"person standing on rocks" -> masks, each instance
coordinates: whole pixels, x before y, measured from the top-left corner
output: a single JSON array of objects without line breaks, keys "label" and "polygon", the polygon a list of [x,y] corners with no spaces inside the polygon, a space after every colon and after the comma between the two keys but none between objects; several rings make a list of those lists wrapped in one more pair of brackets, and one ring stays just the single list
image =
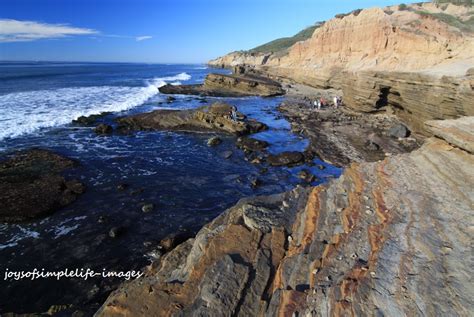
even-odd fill
[{"label": "person standing on rocks", "polygon": [[336,109],[337,109],[339,105],[338,96],[334,96],[333,100],[334,106]]},{"label": "person standing on rocks", "polygon": [[320,103],[321,107],[324,107],[326,105],[326,101],[323,97],[320,99]]},{"label": "person standing on rocks", "polygon": [[231,117],[232,121],[237,122],[237,108],[234,106],[232,106],[231,111]]}]

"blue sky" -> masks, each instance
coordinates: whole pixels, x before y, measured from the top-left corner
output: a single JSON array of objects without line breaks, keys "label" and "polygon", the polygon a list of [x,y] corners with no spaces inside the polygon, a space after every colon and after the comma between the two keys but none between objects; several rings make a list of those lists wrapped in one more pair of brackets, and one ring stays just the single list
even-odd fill
[{"label": "blue sky", "polygon": [[248,49],[280,37],[292,35],[315,22],[329,19],[338,13],[348,12],[355,9],[396,4],[401,1],[379,0],[319,0],[123,0],[0,0],[0,60],[98,61],[125,62],[200,63],[235,50]]}]

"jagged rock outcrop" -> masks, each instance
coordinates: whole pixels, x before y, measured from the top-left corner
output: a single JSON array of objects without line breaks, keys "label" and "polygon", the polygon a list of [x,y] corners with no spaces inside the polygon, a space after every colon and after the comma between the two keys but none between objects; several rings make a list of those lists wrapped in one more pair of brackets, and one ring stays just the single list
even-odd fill
[{"label": "jagged rock outcrop", "polygon": [[474,272],[470,261],[473,235],[472,218],[474,171],[474,157],[462,136],[472,137],[474,117],[462,121],[462,133],[446,125],[430,123],[442,138],[429,138],[422,148],[412,153],[390,157],[380,162],[351,164],[340,178],[323,185],[307,189],[299,188],[279,195],[244,199],[199,231],[196,237],[180,245],[148,269],[145,277],[125,284],[111,295],[96,316],[188,316],[192,315],[221,316],[330,316],[352,315],[468,316],[474,307],[474,287],[469,279]]},{"label": "jagged rock outcrop", "polygon": [[50,151],[39,149],[17,152],[10,158],[0,162],[0,222],[17,222],[26,221],[49,214],[75,201],[78,196],[84,192],[85,186],[77,180],[64,177],[63,172],[76,166],[77,162]]},{"label": "jagged rock outcrop", "polygon": [[428,3],[410,5],[401,11],[397,6],[367,9],[330,20],[316,30],[310,39],[297,43],[284,52],[254,54],[243,52],[235,52],[210,62],[211,65],[232,67],[239,64],[244,64],[275,77],[279,77],[320,88],[335,88],[343,91],[345,105],[357,111],[371,112],[389,109],[393,110],[409,124],[412,129],[426,133],[423,123],[427,120],[449,119],[467,115],[474,115],[474,54],[474,33],[468,29],[474,14],[469,7],[457,6],[452,4],[440,6]]},{"label": "jagged rock outcrop", "polygon": [[233,106],[221,102],[217,102],[213,104],[189,110],[157,110],[152,112],[129,116],[118,119],[119,129],[123,131],[130,130],[164,130],[187,131],[216,131],[242,135],[259,132],[269,128],[264,124],[251,119],[246,119],[244,115],[236,111],[237,118],[242,118],[242,120],[233,120],[232,116]]},{"label": "jagged rock outcrop", "polygon": [[187,85],[171,85],[169,84],[159,88],[160,92],[166,94],[180,94],[191,95],[214,96],[230,97],[251,96],[257,96],[268,97],[286,94],[280,83],[263,77],[235,75],[215,74],[208,74],[203,84]]}]

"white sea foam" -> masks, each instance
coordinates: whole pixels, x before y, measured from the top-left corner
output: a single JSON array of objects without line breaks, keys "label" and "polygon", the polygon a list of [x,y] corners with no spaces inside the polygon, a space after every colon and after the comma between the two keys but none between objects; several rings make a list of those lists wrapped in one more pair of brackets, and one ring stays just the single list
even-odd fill
[{"label": "white sea foam", "polygon": [[3,244],[0,244],[0,250],[16,246],[21,240],[29,238],[37,239],[41,236],[40,235],[39,233],[33,230],[23,227],[19,225],[13,225],[17,227],[18,231],[8,240]]},{"label": "white sea foam", "polygon": [[2,127],[0,131],[0,140],[9,137],[14,137],[24,134],[31,133],[43,128],[55,127],[69,123],[80,116],[86,116],[103,112],[117,112],[127,110],[142,104],[159,92],[158,88],[170,82],[183,81],[188,81],[192,77],[186,73],[181,73],[175,76],[156,78],[148,82],[146,87],[95,86],[91,87],[63,88],[52,90],[44,90],[23,92],[0,95],[0,123]]}]

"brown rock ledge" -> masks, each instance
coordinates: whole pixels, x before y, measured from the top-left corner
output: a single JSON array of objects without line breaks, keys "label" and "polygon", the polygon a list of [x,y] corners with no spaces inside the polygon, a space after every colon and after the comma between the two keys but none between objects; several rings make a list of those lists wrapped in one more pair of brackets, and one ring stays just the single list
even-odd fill
[{"label": "brown rock ledge", "polygon": [[257,96],[268,97],[286,94],[279,83],[264,77],[253,76],[214,74],[208,74],[203,84],[189,85],[171,85],[169,84],[159,88],[159,92],[166,94],[179,94],[192,95],[213,96],[230,97],[253,96]]},{"label": "brown rock ledge", "polygon": [[[411,153],[394,156],[379,162],[354,164],[347,168],[341,177],[327,184],[309,189],[299,188],[279,195],[244,199],[200,230],[196,237],[182,244],[147,269],[146,277],[125,284],[111,295],[96,316],[188,316],[192,315],[223,316],[261,316],[378,315],[397,316],[401,315],[466,316],[474,309],[474,287],[468,278],[474,274],[470,258],[472,251],[472,217],[474,173],[474,155],[441,139],[429,138],[421,148]],[[469,118],[469,125],[474,124],[474,118]]]},{"label": "brown rock ledge", "polygon": [[214,104],[200,107],[196,109],[186,110],[157,110],[152,112],[125,117],[117,119],[120,130],[166,130],[204,132],[214,131],[230,133],[240,135],[254,133],[265,130],[268,128],[265,124],[250,119],[246,119],[243,114],[237,112],[238,122],[231,119],[232,106],[221,102],[216,102]]}]

